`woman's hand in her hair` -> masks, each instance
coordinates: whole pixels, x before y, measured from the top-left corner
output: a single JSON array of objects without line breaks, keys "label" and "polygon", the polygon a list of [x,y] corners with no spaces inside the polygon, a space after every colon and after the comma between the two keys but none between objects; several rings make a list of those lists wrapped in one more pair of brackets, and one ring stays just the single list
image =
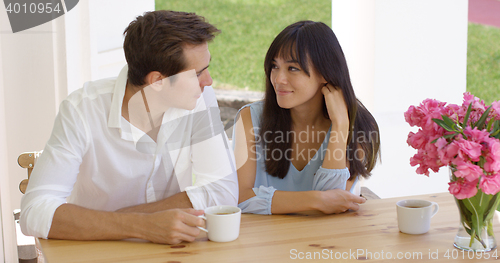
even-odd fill
[{"label": "woman's hand in her hair", "polygon": [[332,131],[335,130],[342,132],[348,132],[349,128],[349,120],[347,107],[341,90],[338,88],[330,84],[326,84],[322,89],[322,93],[323,93],[330,120],[332,121]]},{"label": "woman's hand in her hair", "polygon": [[319,193],[320,197],[316,209],[326,214],[342,213],[351,210],[355,211],[359,209],[359,205],[365,202],[367,200],[362,197],[353,194],[347,191],[340,189],[331,189],[333,190],[320,191]]}]

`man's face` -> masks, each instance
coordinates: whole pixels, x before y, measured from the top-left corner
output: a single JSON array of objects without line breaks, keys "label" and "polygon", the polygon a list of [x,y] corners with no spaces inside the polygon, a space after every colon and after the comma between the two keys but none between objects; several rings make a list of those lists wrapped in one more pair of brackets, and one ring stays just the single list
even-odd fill
[{"label": "man's face", "polygon": [[183,49],[183,53],[186,64],[185,70],[164,80],[164,84],[165,94],[168,94],[170,107],[183,108],[181,109],[191,110],[195,108],[197,100],[201,95],[205,86],[210,86],[212,83],[212,79],[208,70],[208,68],[211,58],[208,48],[208,42],[200,45],[185,45]]},{"label": "man's face", "polygon": [[[140,92],[136,92],[129,100],[128,105],[130,122],[137,127],[146,132],[151,130],[156,127],[162,123],[156,123],[162,119],[157,116],[162,116],[164,112],[170,108],[178,108],[188,110],[193,110],[196,106],[197,101],[200,97],[205,86],[211,86],[212,80],[208,68],[211,58],[208,48],[208,43],[198,45],[187,45],[182,49],[186,64],[186,69],[175,75],[166,78],[160,75],[157,81],[143,88]],[[150,121],[151,116],[155,119]],[[154,121],[154,125],[149,122]]]},{"label": "man's face", "polygon": [[194,69],[198,78],[199,82],[199,86],[202,92],[204,87],[212,85],[212,79],[208,70],[209,64],[211,60],[211,56],[208,47],[208,43],[197,45],[184,45],[183,52],[186,64],[186,70]]}]

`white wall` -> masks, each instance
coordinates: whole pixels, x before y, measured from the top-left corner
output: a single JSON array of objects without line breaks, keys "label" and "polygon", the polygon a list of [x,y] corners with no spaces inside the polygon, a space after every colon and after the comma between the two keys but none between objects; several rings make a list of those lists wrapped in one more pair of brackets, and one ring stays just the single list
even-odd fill
[{"label": "white wall", "polygon": [[68,93],[80,88],[84,82],[88,81],[117,76],[122,67],[126,64],[125,58],[122,47],[123,43],[123,32],[130,22],[140,15],[147,11],[153,11],[155,7],[154,0],[108,0],[104,1],[92,0],[80,1],[76,7],[63,17],[66,22],[65,35],[66,33],[67,81]]},{"label": "white wall", "polygon": [[17,190],[20,181],[26,178],[26,171],[17,165],[17,156],[24,151],[42,150],[50,135],[54,119],[57,113],[59,103],[72,91],[80,88],[85,81],[97,79],[104,77],[116,76],[125,63],[122,48],[122,33],[129,22],[146,11],[154,11],[154,0],[128,1],[118,0],[88,0],[79,2],[77,6],[63,16],[40,26],[13,34],[3,5],[0,5],[0,192],[1,220],[3,237],[1,241],[0,258],[5,254],[5,262],[17,262],[17,252],[12,211],[20,206],[21,193]]},{"label": "white wall", "polygon": [[[8,172],[7,151],[6,147],[7,143],[5,122],[0,121],[0,238],[0,261],[6,262],[6,259],[12,260],[17,254],[14,246],[8,246],[7,244],[13,240],[9,239],[5,239],[2,237],[12,237],[14,229],[15,228],[11,227],[14,221],[7,218],[12,217],[10,213],[10,203],[8,202],[10,194]],[[3,66],[0,62],[0,105],[5,105],[3,78]],[[4,107],[0,107],[0,120],[5,120],[5,112]],[[2,61],[1,37],[0,33],[0,61]]]},{"label": "white wall", "polygon": [[357,95],[377,119],[381,134],[382,163],[377,166],[373,172],[373,177],[364,183],[380,197],[391,197],[448,191],[448,171],[444,166],[438,174],[431,173],[430,177],[415,174],[416,168],[409,165],[409,159],[417,152],[406,144],[408,132],[416,130],[405,123],[403,114],[410,105],[416,105],[426,98],[432,98],[451,103],[461,103],[462,94],[466,89],[467,27],[468,0],[332,0],[332,27],[342,46],[347,59],[354,87]]},{"label": "white wall", "polygon": [[53,23],[47,23],[36,28],[13,34],[3,4],[0,8],[0,48],[3,78],[1,83],[3,98],[0,126],[5,132],[4,140],[0,141],[2,152],[2,168],[0,172],[2,189],[2,213],[6,262],[17,262],[17,251],[12,211],[19,207],[21,194],[18,188],[19,182],[27,176],[26,171],[17,165],[17,156],[24,151],[42,149],[51,131],[52,123],[56,113],[56,96],[59,92],[59,86],[55,79],[55,71],[53,41],[57,33],[53,31]]}]

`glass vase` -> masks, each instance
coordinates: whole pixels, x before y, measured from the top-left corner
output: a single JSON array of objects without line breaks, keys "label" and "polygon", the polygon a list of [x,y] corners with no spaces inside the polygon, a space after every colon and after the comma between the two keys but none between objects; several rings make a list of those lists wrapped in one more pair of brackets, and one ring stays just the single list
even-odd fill
[{"label": "glass vase", "polygon": [[458,208],[460,216],[460,222],[457,233],[454,240],[454,247],[467,251],[486,252],[496,248],[496,241],[494,236],[493,227],[493,217],[492,217],[482,222],[485,222],[479,226],[475,226],[475,222],[470,221],[466,218],[472,216],[468,211],[468,210],[465,206],[460,204],[464,200],[459,200],[455,198]]},{"label": "glass vase", "polygon": [[[459,228],[454,240],[454,246],[457,248],[468,251],[486,252],[496,248],[496,242],[493,229],[493,218],[500,201],[499,194],[493,195],[484,194],[478,187],[476,195],[469,198],[461,199],[455,199],[459,212],[460,220]],[[458,178],[453,174],[456,169],[452,168],[450,170],[450,181],[462,180],[464,178]]]}]

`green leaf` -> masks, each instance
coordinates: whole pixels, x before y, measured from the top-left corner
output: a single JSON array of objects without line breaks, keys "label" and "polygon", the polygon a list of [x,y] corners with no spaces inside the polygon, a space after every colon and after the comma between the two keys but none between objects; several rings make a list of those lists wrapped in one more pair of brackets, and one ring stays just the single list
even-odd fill
[{"label": "green leaf", "polygon": [[469,227],[465,225],[465,222],[462,222],[462,223],[464,227],[464,228],[468,234],[469,235],[471,236],[472,235],[472,231]]},{"label": "green leaf", "polygon": [[493,128],[490,133],[492,137],[493,137],[497,136],[500,132],[500,121],[498,120],[497,119],[494,123]]},{"label": "green leaf", "polygon": [[495,213],[495,210],[497,210],[500,204],[500,194],[495,194],[490,201],[490,204],[487,210],[487,215],[486,213],[485,221],[491,220],[493,217]]},{"label": "green leaf", "polygon": [[434,118],[432,120],[437,124],[443,128],[448,131],[453,132],[454,130],[446,124],[443,120]]},{"label": "green leaf", "polygon": [[465,127],[467,126],[467,122],[469,118],[472,108],[472,103],[470,103],[467,110],[464,120],[463,125]]},{"label": "green leaf", "polygon": [[449,134],[444,135],[443,138],[447,139],[455,137],[455,136],[460,133],[456,132],[455,133]]},{"label": "green leaf", "polygon": [[[461,212],[460,211],[461,220],[464,224],[465,227],[465,223],[470,229],[472,225],[472,218],[471,220],[472,214],[469,209],[468,210],[464,203],[465,198],[464,200],[460,200],[455,198],[457,205],[458,205]],[[468,233],[470,236],[471,232],[469,228]],[[467,228],[466,229],[467,231]]]},{"label": "green leaf", "polygon": [[464,203],[467,208],[472,214],[471,219],[472,223],[471,227],[472,231],[470,247],[472,244],[475,237],[479,242],[484,243],[481,239],[482,230],[484,226],[483,219],[483,214],[480,214],[478,210],[478,206],[480,201],[480,196],[479,198],[477,194],[476,196],[466,199],[464,199]]},{"label": "green leaf", "polygon": [[493,221],[491,220],[489,221],[488,222],[487,231],[489,236],[494,236],[493,225]]},{"label": "green leaf", "polygon": [[492,126],[495,121],[494,117],[493,119],[492,117],[488,123],[487,127],[487,131],[490,131]]},{"label": "green leaf", "polygon": [[453,129],[453,131],[458,131],[457,127],[458,125],[450,118],[448,116],[442,115],[443,120],[447,125],[449,127]]},{"label": "green leaf", "polygon": [[482,189],[478,189],[478,192],[475,197],[479,197],[479,200],[477,208],[479,214],[484,218],[484,217],[489,209],[491,209],[492,204],[490,204],[490,202],[493,197],[493,195],[484,194],[481,190]]},{"label": "green leaf", "polygon": [[475,126],[476,127],[480,130],[482,130],[484,128],[484,124],[492,107],[491,105],[483,114],[478,121]]}]

